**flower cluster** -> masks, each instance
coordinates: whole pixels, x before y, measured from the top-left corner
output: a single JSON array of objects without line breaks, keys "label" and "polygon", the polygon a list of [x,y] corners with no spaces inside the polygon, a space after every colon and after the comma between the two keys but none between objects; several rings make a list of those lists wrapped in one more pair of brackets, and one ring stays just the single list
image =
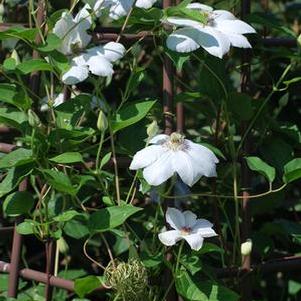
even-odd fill
[{"label": "flower cluster", "polygon": [[244,34],[255,33],[254,28],[242,21],[237,19],[232,13],[224,10],[214,10],[209,6],[198,3],[192,3],[187,6],[188,9],[199,11],[205,18],[204,24],[197,21],[184,18],[174,17],[167,18],[166,22],[177,27],[182,27],[174,31],[167,39],[167,47],[173,51],[182,52],[191,52],[201,47],[209,53],[214,56],[221,58],[230,51],[230,46],[242,48],[251,48],[251,46]]},{"label": "flower cluster", "polygon": [[80,11],[74,19],[70,13],[64,12],[55,25],[53,32],[55,34],[63,40],[61,46],[58,50],[64,54],[71,57],[71,68],[62,75],[62,80],[65,84],[70,85],[76,84],[83,81],[88,78],[90,72],[95,75],[105,77],[112,76],[114,72],[113,69],[113,63],[123,57],[125,53],[125,47],[120,43],[114,42],[110,42],[106,44],[93,47],[86,50],[86,46],[91,42],[91,36],[86,32],[92,26],[92,19],[88,9],[89,6],[85,5]]}]

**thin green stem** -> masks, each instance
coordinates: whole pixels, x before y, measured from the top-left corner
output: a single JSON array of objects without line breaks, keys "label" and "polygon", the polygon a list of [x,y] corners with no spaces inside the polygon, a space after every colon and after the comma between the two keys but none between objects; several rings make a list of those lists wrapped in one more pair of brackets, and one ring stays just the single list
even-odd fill
[{"label": "thin green stem", "polygon": [[111,142],[112,158],[114,167],[115,179],[115,186],[116,192],[117,204],[120,205],[121,203],[120,194],[119,179],[118,170],[118,166],[117,162],[115,146],[114,141],[114,136],[113,132],[110,121],[109,123],[110,141]]},{"label": "thin green stem", "polygon": [[103,131],[102,130],[99,143],[98,148],[96,160],[96,164],[95,168],[98,173],[100,169],[100,156],[104,140],[105,132]]},{"label": "thin green stem", "polygon": [[270,100],[274,94],[274,93],[278,91],[279,86],[290,70],[292,66],[290,63],[285,69],[278,81],[271,92],[270,92],[261,105],[257,111],[255,115],[249,124],[241,139],[240,143],[237,149],[237,153],[239,152],[243,145],[249,133],[253,127],[256,121],[261,114],[263,110],[266,105]]},{"label": "thin green stem", "polygon": [[182,252],[184,244],[184,240],[182,240],[180,244],[179,249],[177,256],[176,264],[175,269],[175,277],[177,276],[178,268],[179,270],[180,259]]}]

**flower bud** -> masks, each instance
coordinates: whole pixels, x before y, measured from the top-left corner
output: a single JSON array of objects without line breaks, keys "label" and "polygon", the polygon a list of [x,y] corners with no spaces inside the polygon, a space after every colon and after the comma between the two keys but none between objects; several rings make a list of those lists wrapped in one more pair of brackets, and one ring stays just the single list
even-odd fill
[{"label": "flower bud", "polygon": [[158,134],[159,130],[159,128],[156,120],[155,120],[147,126],[147,134],[149,138],[151,138]]},{"label": "flower bud", "polygon": [[108,126],[108,122],[107,118],[102,110],[100,110],[99,113],[97,123],[97,127],[101,132],[105,132],[107,130]]},{"label": "flower bud", "polygon": [[60,253],[64,254],[68,253],[69,249],[69,247],[67,243],[66,242],[63,237],[60,237],[57,241],[57,246]]},{"label": "flower bud", "polygon": [[252,251],[252,241],[253,240],[249,239],[247,241],[241,244],[241,254],[244,256],[250,255]]},{"label": "flower bud", "polygon": [[11,54],[11,59],[12,57],[15,61],[17,66],[19,63],[20,65],[20,61],[21,62],[18,54],[16,50],[14,49]]},{"label": "flower bud", "polygon": [[28,118],[29,124],[33,127],[40,127],[42,124],[38,116],[33,110],[29,109],[28,112]]}]

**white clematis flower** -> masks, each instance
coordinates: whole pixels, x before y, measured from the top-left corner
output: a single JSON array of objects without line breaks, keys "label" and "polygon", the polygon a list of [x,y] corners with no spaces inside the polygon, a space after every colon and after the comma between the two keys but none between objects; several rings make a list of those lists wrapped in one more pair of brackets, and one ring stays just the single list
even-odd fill
[{"label": "white clematis flower", "polygon": [[[122,17],[127,15],[131,9],[135,1],[133,0],[110,0],[111,4],[110,5],[109,15],[112,19],[116,20]],[[148,9],[152,7],[153,5],[157,0],[137,0],[135,4],[135,6],[139,8]]]},{"label": "white clematis flower", "polygon": [[75,18],[68,12],[63,12],[61,17],[56,23],[53,29],[53,33],[63,40],[59,49],[59,51],[66,55],[70,55],[76,53],[80,50],[84,49],[88,45],[91,40],[91,36],[86,32],[92,26],[92,20],[90,14],[87,9],[89,7],[86,5],[78,13]]},{"label": "white clematis flower", "polygon": [[171,230],[163,232],[158,235],[159,239],[163,244],[167,246],[171,246],[175,244],[179,241],[183,239],[189,244],[192,249],[197,251],[201,249],[203,244],[204,238],[212,237],[217,235],[215,231],[212,228],[214,225],[207,220],[203,219],[197,219],[197,217],[194,213],[189,210],[182,212],[175,208],[168,208],[166,214],[166,222],[175,230]]},{"label": "white clematis flower", "polygon": [[119,43],[114,42],[110,42],[104,45],[94,47],[89,49],[84,53],[78,56],[74,57],[71,61],[71,68],[67,72],[62,75],[62,80],[65,84],[70,85],[76,84],[85,80],[88,76],[90,72],[95,75],[105,77],[112,76],[114,72],[113,67],[113,63],[122,58],[125,53],[125,49],[123,45]]},{"label": "white clematis flower", "polygon": [[221,58],[230,50],[230,46],[242,48],[250,48],[252,47],[245,36],[242,34],[254,33],[256,32],[254,28],[242,21],[237,19],[232,13],[224,10],[214,10],[209,6],[198,3],[192,3],[187,6],[187,8],[199,11],[205,15],[207,20],[205,25],[197,21],[184,18],[172,17],[167,18],[167,23],[181,28],[174,31],[167,39],[167,47],[171,50],[183,53],[193,51],[201,47],[214,56]]},{"label": "white clematis flower", "polygon": [[183,182],[190,186],[196,183],[202,176],[211,177],[216,177],[216,165],[219,161],[211,150],[203,146],[186,139],[180,133],[172,133],[170,136],[162,134],[156,136],[149,141],[151,145],[137,152],[134,156],[130,166],[131,171],[143,168],[143,175],[146,181],[151,185],[156,186],[161,184],[171,177],[176,173],[179,175]]}]

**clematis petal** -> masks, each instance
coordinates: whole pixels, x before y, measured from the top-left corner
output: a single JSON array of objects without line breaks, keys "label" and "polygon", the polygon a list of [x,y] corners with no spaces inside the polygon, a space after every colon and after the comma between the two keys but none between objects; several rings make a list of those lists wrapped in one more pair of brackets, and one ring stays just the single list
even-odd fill
[{"label": "clematis petal", "polygon": [[190,246],[192,250],[196,250],[197,251],[201,249],[203,244],[204,239],[203,238],[200,234],[196,233],[192,233],[194,234],[184,235],[183,237],[187,242]]},{"label": "clematis petal", "polygon": [[199,10],[206,12],[212,12],[213,10],[213,8],[207,5],[206,5],[199,3],[191,3],[186,6],[186,7],[190,9]]},{"label": "clematis petal", "polygon": [[189,210],[184,211],[183,213],[185,220],[185,226],[191,228],[192,230],[195,225],[196,224],[197,218],[196,214],[195,214]]},{"label": "clematis petal", "polygon": [[165,143],[169,138],[169,136],[165,134],[160,134],[158,135],[157,135],[150,140],[149,143],[152,144],[160,144],[158,145]]},{"label": "clematis petal", "polygon": [[190,186],[192,186],[193,185],[195,180],[194,175],[195,175],[194,171],[193,160],[191,160],[190,156],[183,151],[177,151],[175,155],[172,158],[173,169],[178,173],[183,182]]},{"label": "clematis petal", "polygon": [[236,18],[231,12],[224,10],[214,10],[213,13],[214,19],[215,21],[230,20],[236,20]]},{"label": "clematis petal", "polygon": [[177,230],[171,230],[169,231],[163,232],[158,235],[159,239],[163,244],[167,246],[171,246],[175,244],[180,240],[181,240],[181,236],[179,231]]},{"label": "clematis petal", "polygon": [[66,54],[72,54],[71,45],[69,41],[71,37],[70,36],[70,30],[74,25],[73,19],[72,15],[66,12],[63,12],[60,19],[57,21],[53,29],[53,33],[59,37],[59,38],[63,38],[63,42],[62,42],[60,47],[58,50],[63,53]]},{"label": "clematis petal", "polygon": [[96,75],[105,77],[110,76],[112,76],[114,72],[113,67],[113,66],[109,60],[105,57],[102,55],[96,55],[92,56],[87,56],[87,64],[91,73]]},{"label": "clematis petal", "polygon": [[199,33],[199,31],[193,28],[183,28],[175,31],[171,34],[168,37],[166,41],[167,47],[172,50],[178,52],[182,53],[191,52],[200,48],[200,44],[197,41]]},{"label": "clematis petal", "polygon": [[166,22],[170,24],[171,25],[179,26],[194,27],[199,27],[200,25],[200,23],[196,21],[188,19],[175,17],[170,17],[166,19]]},{"label": "clematis petal", "polygon": [[133,0],[113,0],[112,3],[113,3],[111,7],[110,8],[109,17],[115,20],[116,20],[122,17],[127,15],[127,14],[130,10],[134,2]]},{"label": "clematis petal", "polygon": [[137,0],[135,6],[141,8],[148,9],[152,7],[153,5],[157,0]]},{"label": "clematis petal", "polygon": [[199,38],[198,43],[209,53],[214,56],[221,58],[230,50],[230,42],[226,35],[225,35],[217,30],[208,26],[202,27],[201,26],[197,29],[203,34],[199,36]]},{"label": "clematis petal", "polygon": [[151,145],[137,152],[134,156],[129,168],[131,170],[135,170],[146,167],[153,163],[161,157],[166,150],[164,150],[161,146],[157,145]]},{"label": "clematis petal", "polygon": [[188,142],[186,142],[189,146],[187,152],[193,161],[194,163],[195,180],[197,181],[200,177],[204,175],[207,177],[215,177],[216,175],[216,165],[219,161],[212,151],[205,147],[201,145],[192,142],[188,140],[185,140]]},{"label": "clematis petal", "polygon": [[171,163],[172,157],[171,159],[172,155],[171,151],[167,151],[162,154],[160,158],[153,163],[146,167],[143,171],[143,175],[145,179],[150,185],[157,186],[163,183],[168,179],[174,175],[175,171],[172,167],[172,161]]},{"label": "clematis petal", "polygon": [[217,233],[211,228],[202,228],[198,230],[197,233],[201,235],[203,238],[207,238],[217,236]]},{"label": "clematis petal", "polygon": [[80,30],[87,30],[91,27],[92,23],[92,19],[91,15],[88,10],[89,9],[91,9],[89,5],[87,3],[78,13],[74,19],[75,23],[78,23],[78,28],[80,28]]},{"label": "clematis petal", "polygon": [[183,213],[179,210],[175,208],[169,207],[168,208],[166,212],[166,221],[173,229],[180,230],[184,227],[186,226],[185,221],[185,217]]},{"label": "clematis petal", "polygon": [[216,20],[216,24],[215,28],[227,34],[227,33],[242,34],[252,33],[256,33],[255,29],[247,23],[240,20],[226,20],[220,21]]},{"label": "clematis petal", "polygon": [[109,42],[103,46],[103,53],[106,58],[112,62],[114,62],[118,60],[124,56],[125,52],[125,48],[121,43],[113,42]]},{"label": "clematis petal", "polygon": [[88,67],[84,65],[79,65],[81,66],[75,65],[73,65],[68,71],[64,73],[62,77],[62,81],[67,85],[71,85],[76,84],[83,81],[88,77],[89,73]]},{"label": "clematis petal", "polygon": [[252,47],[247,38],[240,34],[227,34],[227,36],[230,41],[232,46],[240,48],[252,48]]},{"label": "clematis petal", "polygon": [[193,227],[192,228],[193,232],[195,232],[199,234],[203,237],[205,237],[203,238],[215,236],[217,235],[215,231],[212,229],[213,225],[212,223],[205,219],[197,219]]}]

